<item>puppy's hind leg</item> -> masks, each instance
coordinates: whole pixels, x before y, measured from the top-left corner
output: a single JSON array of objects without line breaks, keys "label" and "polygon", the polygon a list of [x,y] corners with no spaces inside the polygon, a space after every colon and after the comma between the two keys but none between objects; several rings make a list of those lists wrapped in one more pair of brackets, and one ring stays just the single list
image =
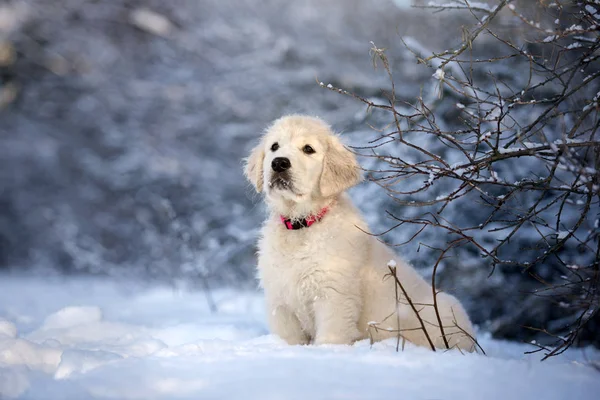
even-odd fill
[{"label": "puppy's hind leg", "polygon": [[[474,329],[468,315],[461,304],[455,297],[445,293],[438,293],[438,302],[440,315],[444,329],[444,333],[450,348],[458,347],[459,349],[471,352],[475,351],[475,336]],[[440,334],[435,344],[438,348],[445,348],[445,344]]]}]

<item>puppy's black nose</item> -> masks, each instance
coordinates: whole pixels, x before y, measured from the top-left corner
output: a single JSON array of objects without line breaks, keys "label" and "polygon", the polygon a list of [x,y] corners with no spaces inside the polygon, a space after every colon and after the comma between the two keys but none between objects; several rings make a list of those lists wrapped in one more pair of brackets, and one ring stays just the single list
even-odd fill
[{"label": "puppy's black nose", "polygon": [[272,169],[276,172],[282,172],[290,168],[291,164],[288,158],[282,157],[278,157],[272,160]]}]

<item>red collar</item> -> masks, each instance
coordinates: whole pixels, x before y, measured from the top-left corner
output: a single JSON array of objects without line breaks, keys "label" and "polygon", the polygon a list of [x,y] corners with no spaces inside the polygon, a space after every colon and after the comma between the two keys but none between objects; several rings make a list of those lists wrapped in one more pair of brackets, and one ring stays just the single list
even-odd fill
[{"label": "red collar", "polygon": [[280,216],[281,220],[286,228],[289,230],[296,230],[311,226],[316,222],[321,220],[328,211],[330,207],[325,207],[316,215],[310,215],[304,219],[296,220],[292,221],[291,219],[287,219],[283,216]]}]

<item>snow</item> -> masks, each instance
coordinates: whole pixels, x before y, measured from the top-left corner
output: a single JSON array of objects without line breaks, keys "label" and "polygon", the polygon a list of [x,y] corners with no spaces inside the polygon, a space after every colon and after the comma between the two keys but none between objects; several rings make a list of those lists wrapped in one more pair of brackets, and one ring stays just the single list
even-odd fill
[{"label": "snow", "polygon": [[577,24],[574,24],[565,30],[568,31],[582,31],[585,29],[582,26]]},{"label": "snow", "polygon": [[428,7],[451,8],[468,9],[466,8],[484,10],[490,12],[494,11],[496,7],[492,7],[486,3],[480,2],[474,2],[470,1],[468,2],[464,1],[460,2],[452,2],[440,4],[440,3],[434,1],[430,1],[427,5]]},{"label": "snow", "polygon": [[0,319],[0,337],[16,338],[17,332],[16,326],[12,323],[11,322],[6,320]]},{"label": "snow", "polygon": [[403,9],[411,8],[413,0],[393,0],[394,3],[398,8]]},{"label": "snow", "polygon": [[130,22],[137,27],[150,33],[160,36],[167,36],[173,29],[172,23],[164,16],[154,11],[147,8],[139,8],[132,11],[130,15]]},{"label": "snow", "polygon": [[0,6],[0,39],[2,39],[2,36],[7,34],[17,29],[20,23],[22,23],[26,18],[29,11],[25,3],[20,2],[13,5],[4,4]]},{"label": "snow", "polygon": [[428,181],[427,179],[426,183],[428,186],[432,185],[435,178],[435,174],[432,172],[430,172],[428,177]]},{"label": "snow", "polygon": [[223,398],[265,399],[396,398],[425,399],[429,398],[494,399],[569,398],[594,399],[600,389],[599,372],[587,365],[588,360],[600,360],[600,352],[596,350],[570,350],[565,355],[540,363],[538,355],[522,355],[532,346],[493,340],[481,333],[480,342],[489,355],[473,354],[463,355],[456,351],[434,352],[407,344],[402,352],[395,352],[395,340],[370,345],[367,339],[354,345],[288,346],[276,337],[267,334],[262,295],[252,291],[219,290],[212,293],[218,308],[216,313],[210,313],[203,293],[189,291],[183,286],[177,288],[94,278],[34,278],[0,276],[0,399],[176,399]]},{"label": "snow", "polygon": [[586,5],[585,8],[587,12],[597,19],[600,19],[600,13],[594,7],[590,5]]},{"label": "snow", "polygon": [[584,141],[579,139],[563,138],[559,139],[556,139],[553,143],[558,145],[559,144],[576,144],[583,143]]}]

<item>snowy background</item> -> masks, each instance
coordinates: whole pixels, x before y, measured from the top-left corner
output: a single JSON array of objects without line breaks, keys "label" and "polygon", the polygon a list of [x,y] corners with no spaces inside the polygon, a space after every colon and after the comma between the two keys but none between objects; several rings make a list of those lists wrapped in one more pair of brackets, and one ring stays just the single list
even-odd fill
[{"label": "snowy background", "polygon": [[[241,162],[269,122],[285,113],[302,112],[321,116],[346,135],[348,143],[361,144],[373,138],[364,107],[358,102],[320,88],[316,79],[371,97],[381,95],[380,89],[389,85],[385,76],[371,67],[370,40],[388,49],[402,75],[401,90],[406,100],[416,97],[422,88],[434,85],[429,69],[419,67],[398,40],[399,35],[416,37],[435,48],[455,42],[448,35],[432,36],[432,29],[460,33],[457,22],[427,12],[410,11],[386,0],[368,2],[334,0],[301,2],[188,0],[169,5],[161,1],[11,1],[2,7],[3,20],[17,19],[18,23],[7,24],[3,36],[15,57],[1,66],[1,83],[6,95],[14,93],[14,99],[2,109],[0,175],[3,190],[0,195],[0,264],[5,268],[49,268],[67,272],[145,276],[165,279],[202,277],[227,283],[250,281],[257,228],[264,214],[260,201],[242,175]],[[375,185],[363,184],[356,192],[376,231],[386,226],[383,210],[366,203],[382,204]]]},{"label": "snowy background", "polygon": [[[462,299],[482,333],[482,344],[491,357],[432,354],[414,347],[396,355],[393,343],[317,349],[289,348],[267,333],[254,278],[255,240],[265,209],[242,175],[241,162],[269,122],[285,113],[300,112],[324,117],[351,144],[362,146],[375,136],[369,125],[382,125],[377,115],[368,115],[363,104],[318,86],[319,80],[376,99],[389,84],[384,74],[372,68],[371,41],[387,49],[402,99],[409,100],[436,89],[431,70],[417,64],[398,38],[425,51],[440,51],[461,42],[461,26],[473,23],[467,13],[441,13],[407,8],[411,1],[362,0],[179,0],[173,3],[157,0],[4,0],[0,5],[0,271],[0,396],[31,398],[170,398],[181,397],[232,398],[252,393],[256,398],[319,398],[364,398],[404,393],[406,398],[565,398],[566,394],[585,399],[598,392],[598,372],[587,364],[599,358],[598,351],[575,349],[562,358],[539,364],[537,356],[522,356],[533,347],[516,343],[539,338],[522,326],[538,326],[564,317],[546,302],[525,294],[536,284],[518,271],[498,269],[490,278],[477,253],[460,253],[460,263],[446,265],[440,273],[442,288]],[[393,226],[384,210],[406,215],[416,212],[391,203],[375,184],[363,183],[351,193],[376,233]],[[427,276],[436,255],[417,244],[403,247],[401,253]],[[455,99],[449,98],[439,109],[447,128],[456,123]],[[502,75],[519,81],[524,66],[506,65]],[[517,23],[508,15],[500,17],[498,28],[511,33]],[[407,239],[408,233],[395,230],[385,237],[393,244]],[[466,220],[479,218],[472,208],[452,210]],[[588,330],[584,343],[599,343],[598,335]],[[492,42],[483,41],[476,51],[493,52]],[[577,248],[567,248],[565,257],[577,258]],[[422,239],[433,245],[443,238],[429,236]]]}]

